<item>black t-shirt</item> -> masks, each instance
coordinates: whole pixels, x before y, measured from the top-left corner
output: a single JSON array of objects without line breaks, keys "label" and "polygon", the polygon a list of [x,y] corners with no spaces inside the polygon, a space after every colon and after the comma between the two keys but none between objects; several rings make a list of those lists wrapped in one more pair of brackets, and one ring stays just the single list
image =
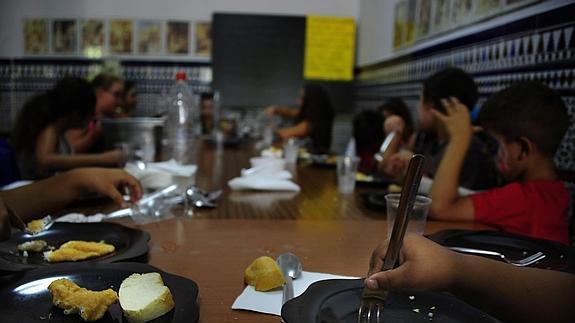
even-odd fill
[{"label": "black t-shirt", "polygon": [[[495,157],[489,150],[486,144],[478,135],[474,135],[472,139],[461,170],[460,177],[459,186],[474,190],[484,190],[499,186],[501,183],[501,177],[495,162]],[[415,152],[424,155],[426,159],[424,174],[432,178],[434,177],[445,152],[447,144],[438,144],[436,136],[425,133],[419,133],[416,140]]]}]

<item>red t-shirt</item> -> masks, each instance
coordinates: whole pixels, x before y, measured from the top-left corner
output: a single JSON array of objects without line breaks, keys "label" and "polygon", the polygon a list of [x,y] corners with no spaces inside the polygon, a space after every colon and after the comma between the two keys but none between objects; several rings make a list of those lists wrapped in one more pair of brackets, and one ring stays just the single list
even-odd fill
[{"label": "red t-shirt", "polygon": [[524,183],[515,182],[502,187],[471,195],[475,212],[475,220],[479,222],[497,227],[505,231],[559,242],[568,245],[569,239],[567,216],[569,200],[569,192],[562,181],[532,181]]}]

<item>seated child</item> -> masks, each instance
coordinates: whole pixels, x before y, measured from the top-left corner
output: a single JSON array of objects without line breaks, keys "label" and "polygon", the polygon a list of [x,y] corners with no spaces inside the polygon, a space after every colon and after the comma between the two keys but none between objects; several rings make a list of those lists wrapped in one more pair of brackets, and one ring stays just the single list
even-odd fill
[{"label": "seated child", "polygon": [[125,158],[120,150],[103,152],[98,154],[77,154],[65,136],[66,131],[79,128],[83,128],[94,115],[96,99],[92,87],[83,79],[67,77],[59,81],[54,88],[46,92],[38,94],[27,101],[20,111],[14,125],[11,139],[20,170],[20,174],[23,179],[32,179],[50,176],[58,171],[81,167],[94,166],[109,167],[120,166]]},{"label": "seated child", "polygon": [[[476,103],[477,99],[477,88],[473,78],[462,70],[455,68],[447,68],[431,76],[424,81],[418,109],[418,131],[417,138],[411,141],[407,146],[407,150],[399,151],[396,144],[392,143],[389,150],[398,152],[388,157],[386,156],[379,168],[389,175],[396,177],[401,177],[406,169],[413,152],[424,155],[427,159],[424,171],[425,176],[434,178],[441,160],[446,151],[448,136],[443,125],[435,116],[434,111],[444,111],[440,100],[451,97],[455,97],[471,110]],[[460,169],[459,186],[474,190],[485,190],[499,185],[499,175],[490,150],[479,136],[473,136],[463,164]]]},{"label": "seated child", "polygon": [[442,220],[473,220],[500,228],[505,231],[569,244],[567,217],[569,194],[563,182],[558,180],[553,160],[553,156],[565,133],[569,122],[565,106],[559,95],[547,87],[537,83],[530,82],[516,84],[492,96],[481,108],[479,119],[480,125],[497,140],[499,145],[498,162],[501,172],[509,184],[500,188],[492,189],[466,197],[458,197],[457,192],[460,171],[473,134],[469,119],[469,110],[455,98],[444,100],[446,114],[433,110],[434,115],[444,124],[449,135],[449,142],[436,174],[430,194],[433,201],[430,212],[430,218]]}]

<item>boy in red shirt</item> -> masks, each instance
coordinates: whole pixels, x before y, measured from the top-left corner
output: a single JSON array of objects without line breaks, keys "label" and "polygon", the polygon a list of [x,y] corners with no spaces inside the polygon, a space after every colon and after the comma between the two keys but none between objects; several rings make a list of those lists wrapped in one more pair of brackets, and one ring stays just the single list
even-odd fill
[{"label": "boy in red shirt", "polygon": [[479,120],[482,127],[496,139],[499,144],[498,161],[502,173],[509,184],[500,188],[485,191],[466,197],[458,197],[457,190],[460,170],[473,133],[467,108],[454,98],[444,99],[443,103],[446,109],[446,115],[434,109],[433,114],[443,123],[450,138],[445,154],[440,163],[430,194],[433,201],[430,212],[430,218],[442,220],[473,220],[500,228],[505,231],[556,241],[565,244],[569,244],[567,217],[569,194],[563,182],[558,180],[553,160],[554,155],[569,125],[569,120],[564,103],[554,91],[541,84],[529,82],[514,85],[496,94],[485,103],[480,111]]}]

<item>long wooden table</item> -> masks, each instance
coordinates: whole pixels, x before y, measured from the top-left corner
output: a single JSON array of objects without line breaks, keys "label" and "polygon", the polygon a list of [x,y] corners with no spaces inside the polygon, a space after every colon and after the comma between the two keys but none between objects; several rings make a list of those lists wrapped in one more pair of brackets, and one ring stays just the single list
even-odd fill
[{"label": "long wooden table", "polygon": [[[151,234],[149,263],[165,271],[192,279],[199,285],[200,322],[279,322],[279,317],[231,309],[231,304],[244,288],[243,277],[244,269],[256,258],[263,255],[275,256],[287,251],[297,254],[303,263],[304,270],[355,276],[364,276],[368,267],[368,261],[373,247],[386,238],[387,227],[384,214],[365,209],[357,194],[343,196],[338,194],[334,170],[309,166],[297,166],[295,180],[303,189],[298,194],[271,192],[243,192],[231,191],[226,184],[229,179],[239,175],[241,168],[249,167],[249,158],[256,153],[250,149],[227,149],[223,152],[209,146],[201,146],[196,157],[199,168],[196,180],[197,185],[204,189],[223,189],[224,193],[215,209],[200,209],[192,217],[182,216],[170,220],[138,226]],[[426,233],[452,228],[483,229],[487,227],[471,223],[443,222],[428,221]],[[119,219],[120,223],[130,226],[137,226],[129,219]],[[357,192],[365,190],[358,186]]]}]

